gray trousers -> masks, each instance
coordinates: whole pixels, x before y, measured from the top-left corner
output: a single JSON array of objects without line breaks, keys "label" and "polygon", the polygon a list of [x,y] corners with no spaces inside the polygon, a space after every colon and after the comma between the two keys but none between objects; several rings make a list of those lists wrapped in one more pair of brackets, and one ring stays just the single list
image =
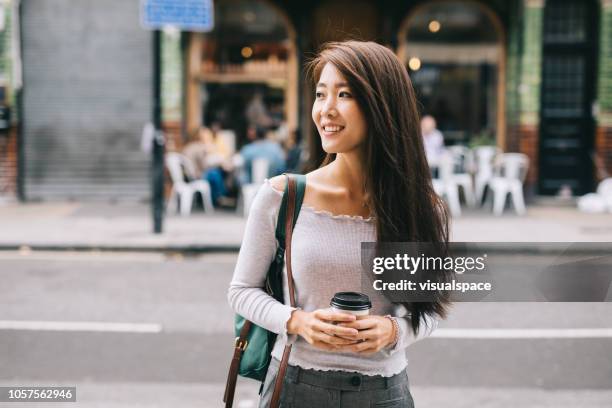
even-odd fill
[{"label": "gray trousers", "polygon": [[[323,371],[311,370],[289,365],[283,383],[280,407],[285,408],[367,408],[375,407],[383,408],[414,408],[414,404],[409,388],[408,377],[405,370],[393,377],[367,376],[357,373],[337,371]],[[268,408],[271,400],[274,386],[278,373],[279,361],[273,358],[269,367],[263,387],[260,401],[259,408]]]}]

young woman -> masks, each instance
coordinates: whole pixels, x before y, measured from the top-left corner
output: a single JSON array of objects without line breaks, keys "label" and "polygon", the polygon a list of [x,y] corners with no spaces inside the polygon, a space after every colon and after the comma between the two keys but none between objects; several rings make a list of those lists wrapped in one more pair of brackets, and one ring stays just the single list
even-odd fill
[{"label": "young woman", "polygon": [[[437,325],[437,319],[445,317],[448,304],[443,297],[431,302],[396,305],[374,290],[367,292],[372,302],[371,314],[364,318],[331,311],[328,304],[335,293],[341,291],[362,292],[360,242],[380,242],[417,241],[445,243],[448,238],[446,209],[433,191],[421,135],[415,95],[405,68],[390,50],[373,42],[348,41],[327,44],[308,67],[316,85],[316,95],[312,110],[312,118],[320,136],[320,148],[327,154],[319,168],[306,175],[307,184],[303,205],[293,232],[292,247],[292,263],[297,309],[278,302],[264,292],[263,287],[267,270],[276,250],[275,226],[285,184],[285,176],[274,177],[260,189],[251,210],[228,297],[231,306],[238,313],[257,324],[279,334],[272,354],[273,358],[264,385],[259,407],[268,407],[285,343],[293,342],[287,375],[283,380],[281,406],[300,407],[412,407],[413,403],[407,382],[405,347],[429,335]],[[289,295],[284,281],[286,301]]]}]

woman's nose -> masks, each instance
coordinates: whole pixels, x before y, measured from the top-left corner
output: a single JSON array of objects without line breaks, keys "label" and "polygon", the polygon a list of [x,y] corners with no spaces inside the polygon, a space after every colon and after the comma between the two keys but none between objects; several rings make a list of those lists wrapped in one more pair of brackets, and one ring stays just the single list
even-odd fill
[{"label": "woman's nose", "polygon": [[323,116],[333,116],[337,114],[337,112],[334,98],[328,98],[323,105],[322,110],[321,112]]}]

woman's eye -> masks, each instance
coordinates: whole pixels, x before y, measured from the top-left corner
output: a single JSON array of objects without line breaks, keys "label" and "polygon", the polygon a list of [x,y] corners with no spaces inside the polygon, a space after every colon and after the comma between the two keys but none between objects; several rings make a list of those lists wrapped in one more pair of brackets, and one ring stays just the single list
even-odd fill
[{"label": "woman's eye", "polygon": [[322,92],[316,92],[315,94],[316,98],[322,98],[324,96]]},{"label": "woman's eye", "polygon": [[343,91],[339,93],[339,96],[342,97],[346,97],[350,98],[352,96],[349,92]]}]

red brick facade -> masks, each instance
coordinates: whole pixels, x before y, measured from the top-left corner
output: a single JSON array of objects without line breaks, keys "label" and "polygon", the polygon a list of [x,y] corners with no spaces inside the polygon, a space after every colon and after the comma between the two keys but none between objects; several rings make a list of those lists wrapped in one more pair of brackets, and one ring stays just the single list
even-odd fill
[{"label": "red brick facade", "polygon": [[595,142],[596,160],[595,164],[597,168],[596,171],[596,175],[597,181],[605,177],[612,177],[612,127],[608,126],[599,126],[597,129]]},{"label": "red brick facade", "polygon": [[8,134],[4,134],[0,135],[0,196],[15,197],[16,193],[17,171],[17,133],[15,127],[14,127],[9,130]]},{"label": "red brick facade", "polygon": [[533,125],[520,125],[520,126],[509,129],[507,142],[504,151],[511,152],[518,152],[526,154],[529,158],[529,168],[525,182],[528,187],[535,187],[537,183],[538,175],[539,138],[538,127]]}]

